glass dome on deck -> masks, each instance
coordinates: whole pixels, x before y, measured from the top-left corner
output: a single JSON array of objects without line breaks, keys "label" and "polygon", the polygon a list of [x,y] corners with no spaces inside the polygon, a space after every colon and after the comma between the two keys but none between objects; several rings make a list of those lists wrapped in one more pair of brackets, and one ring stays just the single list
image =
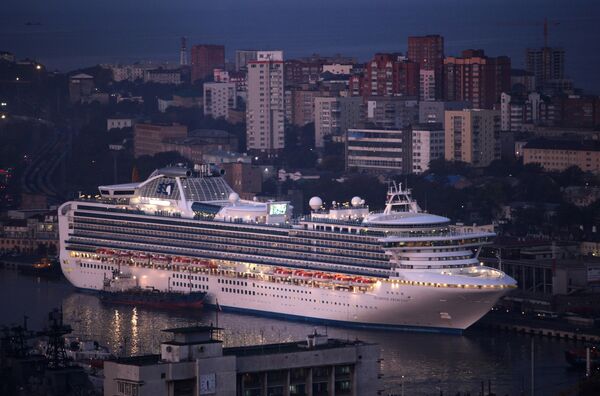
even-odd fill
[{"label": "glass dome on deck", "polygon": [[228,199],[229,195],[233,190],[222,177],[201,177],[197,178],[182,178],[181,182],[184,190],[184,194],[188,201],[194,201],[198,202],[209,201],[223,201]]}]

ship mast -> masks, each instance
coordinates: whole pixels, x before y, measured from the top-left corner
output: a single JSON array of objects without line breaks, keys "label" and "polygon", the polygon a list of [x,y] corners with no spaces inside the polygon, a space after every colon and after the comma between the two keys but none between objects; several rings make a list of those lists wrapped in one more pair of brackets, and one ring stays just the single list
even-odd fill
[{"label": "ship mast", "polygon": [[[400,212],[419,213],[421,210],[416,201],[413,200],[411,196],[411,189],[402,189],[402,183],[397,183],[394,181],[388,181],[388,189],[385,209],[383,213],[386,215],[392,214],[394,212]],[[393,209],[398,208],[397,211]]]}]

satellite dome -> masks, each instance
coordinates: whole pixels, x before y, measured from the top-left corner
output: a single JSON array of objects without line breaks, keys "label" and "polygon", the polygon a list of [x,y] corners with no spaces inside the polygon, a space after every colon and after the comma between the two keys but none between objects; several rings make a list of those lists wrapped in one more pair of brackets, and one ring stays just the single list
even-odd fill
[{"label": "satellite dome", "polygon": [[238,202],[240,198],[238,193],[233,192],[231,194],[230,192],[228,199],[230,203],[234,204]]},{"label": "satellite dome", "polygon": [[309,202],[309,206],[314,210],[317,210],[322,206],[323,202],[321,198],[316,196],[314,197],[312,197]]},{"label": "satellite dome", "polygon": [[352,206],[355,207],[360,206],[362,202],[362,199],[360,197],[356,196],[352,198],[351,201]]}]

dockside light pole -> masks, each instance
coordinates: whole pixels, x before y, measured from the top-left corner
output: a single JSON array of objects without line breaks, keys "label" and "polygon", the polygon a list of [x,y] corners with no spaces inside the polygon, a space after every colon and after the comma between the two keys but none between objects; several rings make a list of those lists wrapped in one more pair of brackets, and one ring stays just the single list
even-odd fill
[{"label": "dockside light pole", "polygon": [[535,367],[534,358],[535,358],[534,353],[535,352],[534,347],[534,339],[532,336],[531,343],[531,396],[535,396],[535,377],[534,379],[535,374],[534,371]]}]

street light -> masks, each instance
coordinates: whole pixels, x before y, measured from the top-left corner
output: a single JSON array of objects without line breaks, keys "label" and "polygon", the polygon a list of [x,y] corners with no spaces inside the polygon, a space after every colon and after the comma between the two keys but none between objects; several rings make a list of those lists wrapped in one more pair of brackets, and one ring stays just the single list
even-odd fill
[{"label": "street light", "polygon": [[404,380],[405,376],[403,374],[401,377],[401,396],[404,396]]}]

